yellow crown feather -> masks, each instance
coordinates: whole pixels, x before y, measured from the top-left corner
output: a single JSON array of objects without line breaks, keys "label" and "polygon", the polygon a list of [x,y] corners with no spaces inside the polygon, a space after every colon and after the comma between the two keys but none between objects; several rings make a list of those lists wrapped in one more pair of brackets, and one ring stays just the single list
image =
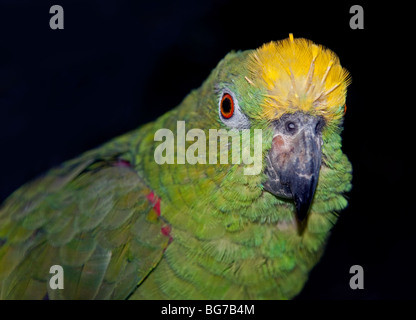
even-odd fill
[{"label": "yellow crown feather", "polygon": [[300,38],[294,39],[290,33],[289,38],[281,41],[268,43],[253,52],[250,57],[248,67],[254,79],[266,87],[267,91],[263,106],[265,115],[270,120],[279,119],[283,114],[300,111],[324,117],[326,121],[337,120],[343,116],[347,87],[350,82],[349,72],[342,67],[336,54],[330,50],[315,44],[309,40]]}]

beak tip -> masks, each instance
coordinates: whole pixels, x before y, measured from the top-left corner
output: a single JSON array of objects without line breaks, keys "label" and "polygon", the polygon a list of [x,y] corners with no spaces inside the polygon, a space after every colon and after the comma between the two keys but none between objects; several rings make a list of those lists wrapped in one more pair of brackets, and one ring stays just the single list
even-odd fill
[{"label": "beak tip", "polygon": [[297,197],[295,197],[296,215],[297,220],[298,232],[299,236],[302,236],[305,230],[307,223],[307,218],[310,205],[310,201],[302,201]]},{"label": "beak tip", "polygon": [[307,216],[309,209],[310,202],[308,200],[307,202],[303,201],[297,197],[295,197],[295,201],[297,217],[300,222],[304,221],[304,220]]},{"label": "beak tip", "polygon": [[311,178],[305,181],[305,179],[301,179],[299,184],[299,180],[295,184],[292,192],[294,201],[296,208],[296,212],[298,220],[302,222],[306,219],[312,202],[317,184],[317,177],[314,176],[319,174],[319,169],[315,171],[315,175],[311,175]]}]

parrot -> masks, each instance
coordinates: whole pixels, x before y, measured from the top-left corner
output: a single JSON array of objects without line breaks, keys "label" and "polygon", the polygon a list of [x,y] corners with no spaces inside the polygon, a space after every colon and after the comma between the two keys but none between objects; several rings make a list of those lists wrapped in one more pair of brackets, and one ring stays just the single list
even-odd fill
[{"label": "parrot", "polygon": [[[289,34],[287,38],[266,43],[256,49],[231,51],[219,62],[199,88],[192,90],[179,105],[154,120],[61,164],[17,189],[0,206],[0,299],[92,299],[105,300],[137,299],[248,300],[293,299],[302,291],[310,272],[322,257],[332,229],[348,202],[347,194],[352,188],[352,166],[342,149],[342,133],[350,75],[334,52],[322,45]],[[243,161],[218,161],[235,143],[218,144],[217,138],[232,130],[241,140],[236,144],[242,152],[250,153],[257,146],[261,163],[259,172],[248,174],[245,170],[254,165]],[[176,134],[179,120],[189,128],[196,128],[198,133],[187,136],[183,144],[165,148],[160,155],[155,155],[163,140],[156,138],[156,132],[162,128]],[[56,266],[62,269],[62,287],[53,286]],[[196,161],[184,161],[184,152],[195,157]],[[221,133],[214,139],[207,134],[214,129]],[[261,139],[255,139],[255,130],[261,130]],[[173,157],[173,164],[159,158]],[[197,137],[200,148],[191,147]],[[209,147],[209,162],[203,147]]]}]

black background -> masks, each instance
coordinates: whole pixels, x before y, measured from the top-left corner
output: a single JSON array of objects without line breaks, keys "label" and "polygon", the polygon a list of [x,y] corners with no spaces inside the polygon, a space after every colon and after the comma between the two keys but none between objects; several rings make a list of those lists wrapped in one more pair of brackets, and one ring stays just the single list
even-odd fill
[{"label": "black background", "polygon": [[[296,37],[305,37],[328,47],[339,55],[342,65],[350,71],[353,81],[348,91],[343,147],[354,167],[353,189],[349,194],[349,207],[343,211],[330,239],[324,257],[311,273],[310,278],[298,299],[416,299],[414,229],[415,217],[412,175],[412,149],[414,78],[412,69],[413,38],[405,33],[412,29],[412,21],[405,16],[414,10],[398,3],[378,4],[365,1],[340,3],[274,1],[269,3],[260,1],[179,1],[36,1],[10,0],[0,2],[0,202],[22,184],[62,162],[153,119],[174,107],[194,88],[198,87],[228,51],[257,48],[265,42],[287,38],[290,31]],[[364,290],[351,290],[349,286],[349,268],[356,263],[364,267]],[[51,30],[49,26],[49,7],[59,3],[64,9],[64,30]],[[364,9],[364,30],[353,30],[349,27],[350,7],[359,3]]]}]

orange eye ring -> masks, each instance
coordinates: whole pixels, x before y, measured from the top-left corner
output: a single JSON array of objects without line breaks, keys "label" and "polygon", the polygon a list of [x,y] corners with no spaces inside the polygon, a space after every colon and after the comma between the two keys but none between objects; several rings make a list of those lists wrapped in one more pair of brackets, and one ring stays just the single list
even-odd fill
[{"label": "orange eye ring", "polygon": [[228,119],[232,117],[234,113],[234,103],[233,99],[231,95],[227,93],[225,93],[221,99],[220,108],[221,115],[226,119]]},{"label": "orange eye ring", "polygon": [[345,116],[347,110],[347,106],[345,103],[344,108],[344,114]]}]

